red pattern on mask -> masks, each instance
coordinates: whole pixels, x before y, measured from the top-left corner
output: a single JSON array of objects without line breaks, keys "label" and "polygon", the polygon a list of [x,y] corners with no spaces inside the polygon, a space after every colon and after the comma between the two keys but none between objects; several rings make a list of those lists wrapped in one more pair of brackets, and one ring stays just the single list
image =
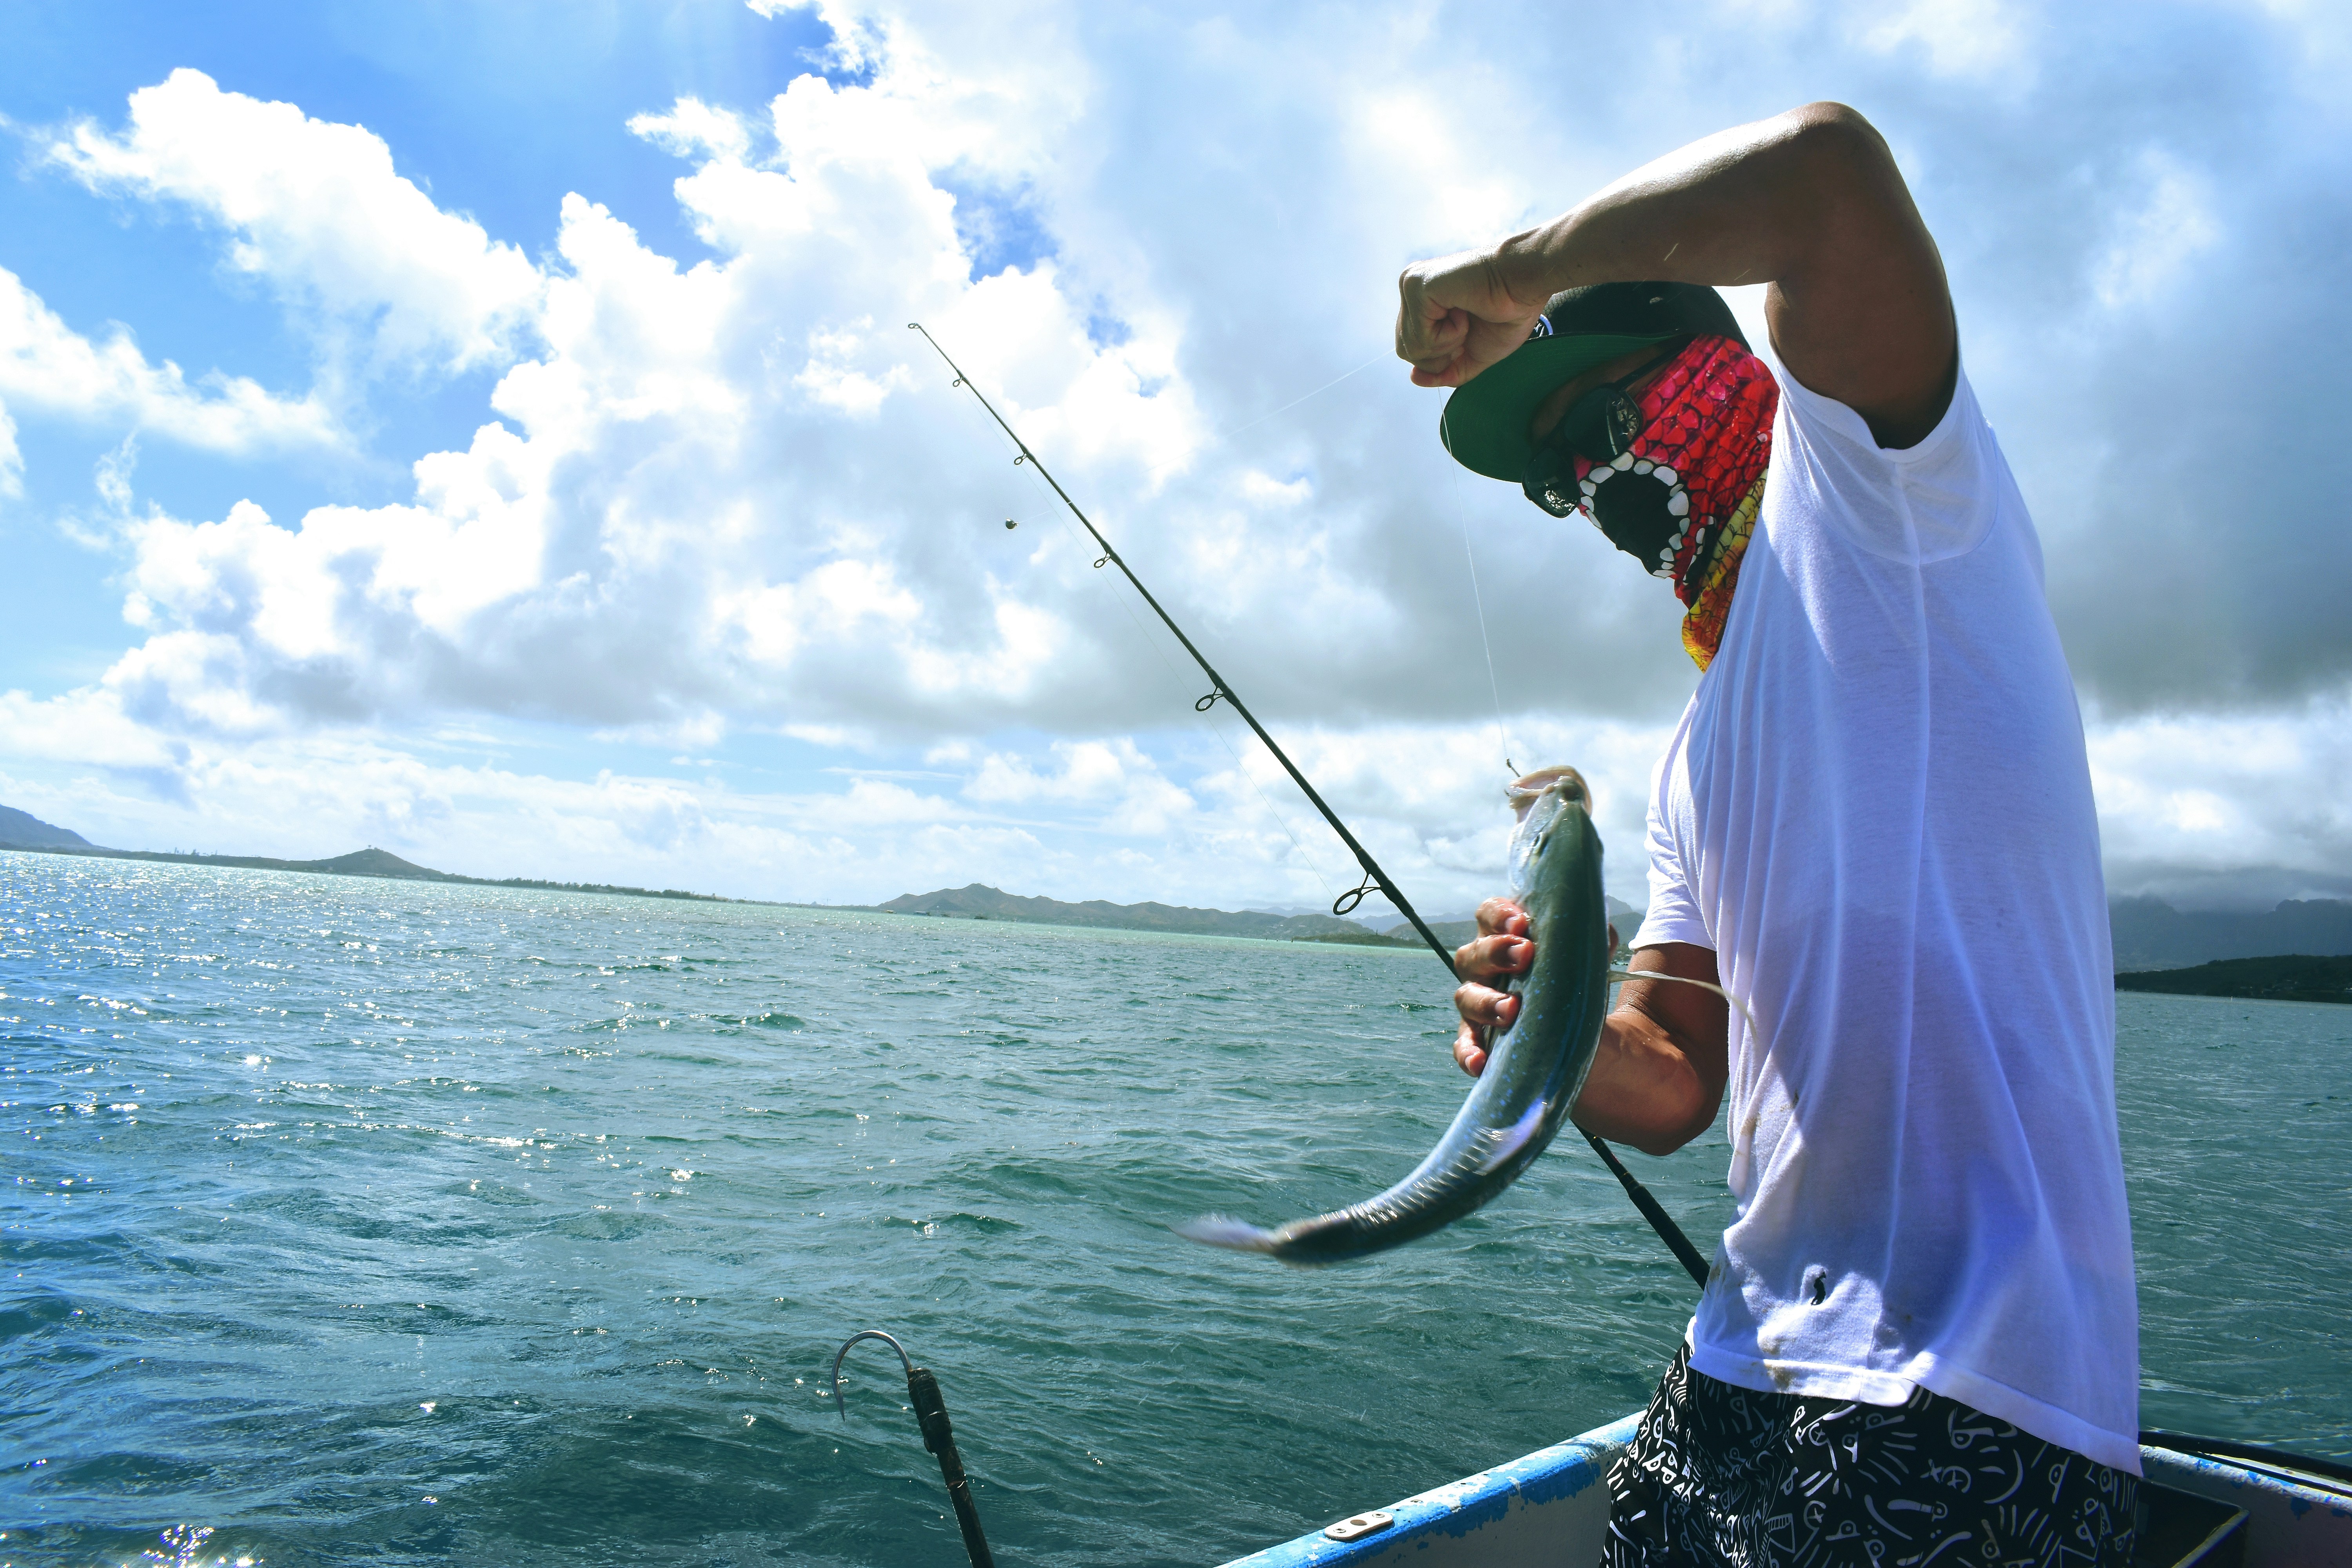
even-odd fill
[{"label": "red pattern on mask", "polygon": [[[1653,574],[1670,579],[1686,609],[1718,574],[1710,570],[1727,523],[1768,465],[1779,388],[1762,362],[1734,340],[1710,335],[1691,342],[1638,397],[1643,430],[1614,466],[1633,472],[1669,468],[1688,506],[1671,544],[1672,559],[1653,565]],[[1588,481],[1595,465],[1580,457],[1575,464],[1580,481]]]}]

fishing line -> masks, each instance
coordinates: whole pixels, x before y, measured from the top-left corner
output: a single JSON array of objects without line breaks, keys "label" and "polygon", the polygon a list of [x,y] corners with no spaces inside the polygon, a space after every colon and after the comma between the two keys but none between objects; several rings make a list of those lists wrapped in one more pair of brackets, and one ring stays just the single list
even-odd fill
[{"label": "fishing line", "polygon": [[[1207,438],[1211,441],[1223,441],[1300,405],[1385,359],[1385,353],[1377,353],[1372,357],[1311,391],[1276,408],[1235,426],[1213,432]],[[1184,460],[1180,458],[1149,470],[1154,479]]]},{"label": "fishing line", "polygon": [[[1452,954],[1374,859],[1116,550],[954,361],[919,322],[910,322],[955,374],[951,387],[967,388],[1019,450],[1013,464],[1032,466],[1102,552],[1096,565],[1115,564],[1213,683],[1210,691],[1194,701],[1195,710],[1206,714],[1218,701],[1229,702],[1355,857],[1363,872],[1363,881],[1334,900],[1331,913],[1344,918],[1374,891],[1385,896],[1406,919],[1451,974],[1458,979]],[[1707,1284],[1707,1265],[1678,1226],[1600,1137],[1586,1131],[1583,1135],[1621,1184],[1635,1205],[1703,1290]]]},{"label": "fishing line", "polygon": [[[1496,673],[1475,564],[1466,508],[1457,503],[1454,509],[1461,529],[1480,634],[1493,697],[1498,751],[1515,780],[1520,773],[1508,753]],[[1449,455],[1453,453],[1448,413],[1441,413],[1441,438]]]},{"label": "fishing line", "polygon": [[[1212,709],[1202,714],[1209,729],[1234,763],[1235,772],[1247,784],[1297,851],[1299,860],[1323,888],[1327,897],[1336,897],[1331,882],[1287,820],[1265,792]],[[1149,633],[1148,627],[1124,596],[1114,596],[1121,611],[1134,629],[1139,641],[1148,647],[1168,671],[1171,681],[1181,687],[1181,672],[1161,643]],[[1033,462],[1024,463],[1016,456],[1015,466],[1030,469],[1034,484],[1045,482]],[[1065,528],[1083,543],[1085,537],[1066,517],[1062,520]],[[991,431],[1000,440],[1010,437],[1009,430]],[[1108,557],[1098,557],[1093,563],[1098,568],[1108,563]],[[1011,437],[1018,448],[1018,437]]]}]

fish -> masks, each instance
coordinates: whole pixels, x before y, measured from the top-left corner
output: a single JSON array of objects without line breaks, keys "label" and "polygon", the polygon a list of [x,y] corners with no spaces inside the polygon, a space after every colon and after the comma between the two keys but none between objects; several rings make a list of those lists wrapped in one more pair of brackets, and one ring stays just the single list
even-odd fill
[{"label": "fish", "polygon": [[1329,1264],[1376,1254],[1431,1234],[1488,1204],[1545,1151],[1568,1118],[1592,1063],[1608,1005],[1614,940],[1603,900],[1601,840],[1591,821],[1589,789],[1574,768],[1554,767],[1529,774],[1513,785],[1508,798],[1518,816],[1508,851],[1509,892],[1528,915],[1536,956],[1530,970],[1506,984],[1522,1001],[1509,1029],[1489,1042],[1486,1067],[1445,1134],[1419,1165],[1390,1189],[1351,1206],[1266,1229],[1226,1215],[1205,1215],[1173,1226],[1180,1235],[1208,1245],[1269,1256],[1299,1267]]}]

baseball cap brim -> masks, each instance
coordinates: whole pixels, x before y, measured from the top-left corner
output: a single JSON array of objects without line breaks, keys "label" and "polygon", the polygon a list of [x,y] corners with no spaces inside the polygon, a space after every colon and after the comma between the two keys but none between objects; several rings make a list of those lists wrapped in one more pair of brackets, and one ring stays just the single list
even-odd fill
[{"label": "baseball cap brim", "polygon": [[1441,416],[1441,440],[1456,461],[1482,475],[1513,483],[1518,482],[1535,448],[1528,428],[1544,400],[1565,384],[1611,360],[1646,346],[1687,334],[1689,328],[1680,326],[1651,334],[1556,334],[1533,338],[1452,393]]}]

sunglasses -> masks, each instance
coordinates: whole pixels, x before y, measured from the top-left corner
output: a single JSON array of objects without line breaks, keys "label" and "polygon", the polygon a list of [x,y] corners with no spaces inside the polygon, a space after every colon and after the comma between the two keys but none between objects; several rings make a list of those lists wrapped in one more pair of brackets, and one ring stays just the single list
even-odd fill
[{"label": "sunglasses", "polygon": [[1643,416],[1625,388],[1679,353],[1688,340],[1673,343],[1627,374],[1590,389],[1574,402],[1534,450],[1523,472],[1522,489],[1528,499],[1554,517],[1568,518],[1584,504],[1575,461],[1580,456],[1592,464],[1607,463],[1627,451],[1645,428]]}]

